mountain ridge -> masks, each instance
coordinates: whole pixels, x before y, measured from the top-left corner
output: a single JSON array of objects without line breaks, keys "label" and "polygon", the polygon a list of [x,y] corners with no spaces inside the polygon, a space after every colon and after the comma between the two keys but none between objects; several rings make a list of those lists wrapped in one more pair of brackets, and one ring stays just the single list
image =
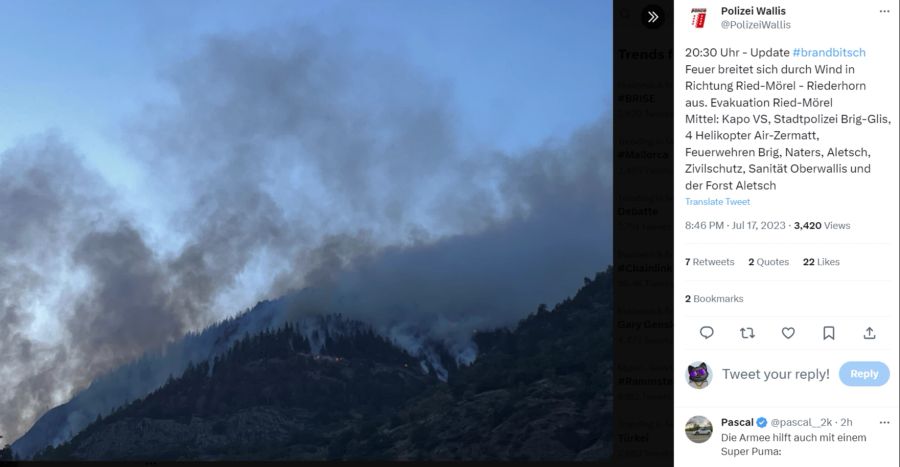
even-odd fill
[{"label": "mountain ridge", "polygon": [[[170,376],[179,374],[186,370],[190,362],[210,361],[227,350],[247,334],[255,334],[283,325],[297,293],[270,300],[264,300],[236,316],[214,323],[201,331],[188,333],[182,339],[145,354],[93,380],[88,387],[80,391],[67,402],[49,410],[37,420],[29,430],[12,444],[12,450],[19,458],[30,459],[38,450],[67,441],[83,429],[99,415],[106,415],[115,409],[147,395],[164,384]],[[293,321],[302,331],[309,342],[311,353],[319,353],[326,337],[372,329],[368,324],[336,314],[326,315],[314,314],[298,318]],[[447,370],[444,366],[452,362],[438,342],[428,341],[423,347],[421,368],[434,372],[446,378]]]},{"label": "mountain ridge", "polygon": [[566,299],[551,310],[542,305],[511,330],[502,328],[473,334],[480,353],[475,362],[456,368],[445,382],[416,364],[424,364],[391,341],[371,331],[325,339],[319,353],[313,353],[312,341],[289,325],[252,336],[248,334],[211,362],[192,363],[184,373],[150,394],[96,421],[68,442],[38,454],[37,460],[294,459],[533,459],[585,460],[606,458],[611,452],[611,270],[589,279],[573,298]]}]

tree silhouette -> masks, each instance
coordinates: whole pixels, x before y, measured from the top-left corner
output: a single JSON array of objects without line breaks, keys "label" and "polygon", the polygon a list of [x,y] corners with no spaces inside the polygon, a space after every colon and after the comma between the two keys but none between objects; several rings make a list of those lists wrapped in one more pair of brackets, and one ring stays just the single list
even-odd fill
[{"label": "tree silhouette", "polygon": [[[13,461],[14,457],[10,445],[6,444],[0,451],[0,462],[5,461]],[[4,438],[0,435],[0,439]]]}]

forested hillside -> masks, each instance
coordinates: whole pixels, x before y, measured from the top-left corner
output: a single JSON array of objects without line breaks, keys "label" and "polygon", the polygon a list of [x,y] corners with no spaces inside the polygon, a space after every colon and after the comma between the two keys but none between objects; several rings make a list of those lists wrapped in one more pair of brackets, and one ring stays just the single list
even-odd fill
[{"label": "forested hillside", "polygon": [[611,453],[611,270],[586,281],[576,295],[551,309],[541,306],[511,330],[503,329],[474,333],[480,356],[470,365],[451,369],[447,383],[437,378],[434,370],[370,329],[362,326],[357,332],[325,337],[321,353],[312,353],[309,340],[291,324],[240,339],[224,355],[193,365],[158,390],[97,420],[67,443],[41,451],[35,459],[113,460],[216,459],[525,459],[589,460],[605,458]]}]

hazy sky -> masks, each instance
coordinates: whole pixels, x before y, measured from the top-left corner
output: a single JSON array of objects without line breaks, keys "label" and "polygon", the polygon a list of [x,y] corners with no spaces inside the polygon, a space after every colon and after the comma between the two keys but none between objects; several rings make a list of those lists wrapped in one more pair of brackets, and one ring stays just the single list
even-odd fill
[{"label": "hazy sky", "polygon": [[587,0],[539,1],[518,0],[470,1],[319,1],[273,0],[246,1],[166,0],[155,1],[95,0],[77,2],[64,0],[0,1],[0,151],[26,138],[52,129],[116,189],[121,204],[136,213],[157,249],[175,249],[177,234],[163,226],[181,200],[164,200],[157,187],[146,184],[147,167],[135,163],[129,133],[122,128],[139,119],[144,108],[177,99],[164,74],[171,65],[197,52],[208,36],[290,30],[310,25],[331,38],[349,38],[357,48],[400,57],[448,94],[460,145],[517,153],[552,139],[561,140],[598,117],[611,105],[611,24],[608,1]]},{"label": "hazy sky", "polygon": [[472,138],[502,149],[522,149],[551,137],[563,137],[598,114],[598,109],[610,105],[611,24],[608,1],[589,0],[535,1],[522,0],[466,1],[311,1],[289,0],[227,1],[32,0],[24,2],[2,0],[0,8],[0,148],[21,137],[55,127],[114,182],[133,185],[135,174],[128,172],[127,152],[114,141],[123,121],[148,103],[172,96],[158,75],[161,67],[196,50],[204,36],[216,33],[244,32],[311,23],[327,33],[352,34],[363,46],[403,55],[425,73],[446,84],[454,95],[461,123]]},{"label": "hazy sky", "polygon": [[[611,20],[609,0],[375,1],[0,0],[0,222],[0,354],[0,377],[13,388],[0,396],[0,433],[13,439],[48,407],[60,403],[95,376],[190,329],[237,312],[263,298],[334,275],[350,259],[389,250],[385,260],[366,271],[395,270],[395,282],[383,282],[381,294],[417,279],[428,292],[460,274],[480,283],[465,309],[448,313],[456,297],[443,297],[421,326],[461,326],[467,312],[495,290],[481,286],[495,280],[501,292],[520,299],[496,304],[496,319],[465,322],[465,326],[505,323],[540,296],[552,303],[580,285],[580,277],[604,269],[611,256],[608,227],[609,193],[611,78]],[[466,254],[486,263],[476,275],[465,271]],[[501,281],[526,265],[532,273],[517,284]],[[398,250],[389,248],[437,244],[440,239],[452,239],[437,250]],[[431,275],[430,262],[442,262],[446,270]],[[477,288],[460,279],[458,291]],[[455,238],[488,233],[470,242]],[[377,298],[387,308],[393,296]]]}]

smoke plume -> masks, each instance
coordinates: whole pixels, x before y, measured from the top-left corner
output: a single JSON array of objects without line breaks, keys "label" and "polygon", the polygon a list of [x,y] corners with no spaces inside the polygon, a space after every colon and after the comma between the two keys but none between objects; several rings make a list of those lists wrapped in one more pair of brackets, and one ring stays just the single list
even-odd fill
[{"label": "smoke plume", "polygon": [[[10,439],[20,436],[43,411],[62,402],[99,375],[206,324],[243,309],[257,300],[301,289],[297,313],[338,312],[367,321],[411,350],[429,339],[445,342],[465,362],[477,352],[469,340],[472,330],[512,324],[542,303],[552,304],[575,292],[582,278],[602,269],[610,258],[610,126],[601,115],[571,136],[516,154],[466,145],[450,85],[430,78],[404,59],[365,50],[345,37],[327,37],[305,27],[278,33],[211,37],[198,51],[162,71],[175,99],[150,105],[122,127],[123,150],[141,167],[143,193],[158,210],[153,217],[134,208],[56,134],[38,135],[0,153],[0,352],[0,432]],[[166,224],[149,226],[148,219],[162,216]]]}]

